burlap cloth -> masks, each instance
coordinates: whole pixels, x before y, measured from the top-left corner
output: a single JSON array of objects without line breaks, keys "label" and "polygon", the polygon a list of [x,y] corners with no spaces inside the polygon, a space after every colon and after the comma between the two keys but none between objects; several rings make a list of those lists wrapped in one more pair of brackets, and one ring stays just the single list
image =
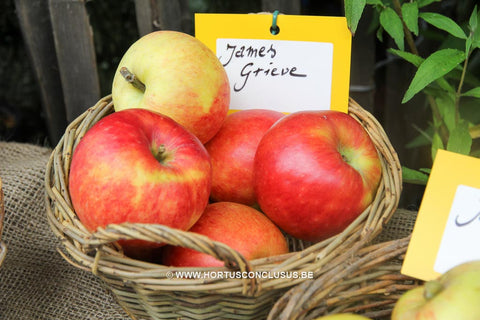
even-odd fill
[{"label": "burlap cloth", "polygon": [[46,218],[44,176],[46,164],[51,151],[50,149],[28,144],[0,142],[0,176],[2,180],[5,200],[5,218],[2,238],[8,249],[4,262],[0,268],[0,320],[44,319],[53,320],[67,319],[72,320],[93,319],[123,320],[130,319],[117,303],[111,294],[93,274],[76,268],[65,261],[56,250],[60,244],[50,229]]},{"label": "burlap cloth", "polygon": [[[91,319],[125,320],[130,319],[117,303],[114,297],[101,281],[90,272],[78,269],[66,262],[56,250],[61,245],[50,229],[46,219],[44,177],[45,167],[52,149],[22,143],[0,142],[0,176],[2,180],[5,200],[5,219],[2,239],[8,248],[6,257],[0,268],[0,320],[20,320],[41,319],[72,320]],[[398,209],[383,232],[377,237],[376,242],[402,238],[411,233],[415,219],[415,212]]]}]

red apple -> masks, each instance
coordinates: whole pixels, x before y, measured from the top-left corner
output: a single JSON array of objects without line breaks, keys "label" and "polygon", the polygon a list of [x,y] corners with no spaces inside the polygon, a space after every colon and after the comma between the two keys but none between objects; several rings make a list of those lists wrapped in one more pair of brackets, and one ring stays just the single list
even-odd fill
[{"label": "red apple", "polygon": [[302,111],[287,115],[276,123],[264,136],[259,144],[255,158],[255,190],[260,208],[270,219],[286,232],[295,237],[309,241],[320,241],[340,232],[345,228],[370,204],[376,193],[382,173],[381,163],[376,149],[371,139],[360,123],[345,112],[329,111]]},{"label": "red apple", "polygon": [[150,33],[142,37],[132,44],[124,54],[117,68],[112,85],[112,98],[116,111],[132,108],[143,108],[167,115],[182,125],[197,136],[203,144],[213,137],[220,128],[227,115],[230,101],[230,88],[227,73],[215,54],[199,40],[185,33],[165,30]]},{"label": "red apple", "polygon": [[256,201],[253,184],[254,175],[253,170],[254,158],[257,147],[260,140],[268,129],[285,114],[272,110],[258,109],[236,111],[228,115],[220,130],[205,146],[211,157],[212,165],[212,183],[211,198],[215,201],[227,201],[240,203],[248,205],[254,205]]},{"label": "red apple", "polygon": [[[209,204],[200,218],[197,222],[189,231],[198,233],[207,236],[212,240],[224,243],[236,250],[249,260],[287,253],[288,247],[286,240],[281,231],[266,217],[262,213],[251,207],[237,203],[227,202],[216,202],[218,203]],[[223,262],[216,259],[210,255],[186,248],[175,246],[168,246],[164,248],[163,261],[165,265],[183,267],[192,266],[199,267],[222,266]]]},{"label": "red apple", "polygon": [[69,177],[69,189],[73,206],[80,220],[88,230],[94,231],[99,227],[104,227],[109,224],[119,224],[124,222],[161,224],[185,230],[189,229],[198,219],[208,203],[211,183],[211,165],[208,153],[201,142],[194,135],[170,118],[154,112],[142,109],[130,109],[113,113],[103,118],[88,130],[73,152]]}]

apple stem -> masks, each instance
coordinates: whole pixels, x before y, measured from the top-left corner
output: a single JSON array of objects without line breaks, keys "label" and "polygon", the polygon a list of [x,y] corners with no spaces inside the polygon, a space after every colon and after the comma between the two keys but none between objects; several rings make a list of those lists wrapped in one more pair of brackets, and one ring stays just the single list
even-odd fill
[{"label": "apple stem", "polygon": [[440,292],[443,288],[442,284],[439,281],[435,280],[430,280],[432,281],[427,281],[424,286],[424,297],[426,300],[430,300],[431,299]]},{"label": "apple stem", "polygon": [[159,162],[162,164],[166,164],[168,161],[170,157],[170,156],[167,152],[166,147],[162,144],[157,147],[152,148],[152,152],[154,156],[157,160]]},{"label": "apple stem", "polygon": [[126,81],[136,88],[144,92],[146,88],[144,83],[139,80],[136,76],[136,75],[129,71],[128,68],[124,67],[122,67],[119,71]]}]

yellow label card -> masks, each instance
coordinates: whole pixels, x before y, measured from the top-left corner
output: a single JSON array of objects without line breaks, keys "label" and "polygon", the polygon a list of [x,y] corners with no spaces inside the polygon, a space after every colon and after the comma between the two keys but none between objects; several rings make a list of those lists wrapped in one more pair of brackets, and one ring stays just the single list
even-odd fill
[{"label": "yellow label card", "polygon": [[480,159],[462,155],[442,150],[438,150],[420,207],[402,269],[402,273],[425,281],[434,279],[456,265],[468,261],[480,259],[480,250],[477,249],[480,242]]},{"label": "yellow label card", "polygon": [[[257,108],[271,109],[283,112],[293,112],[303,110],[321,110],[330,109],[348,112],[351,47],[351,35],[344,17],[303,16],[266,13],[257,14],[195,14],[195,36],[209,47],[217,56],[225,68],[229,78],[231,90],[231,101],[230,108],[234,110]],[[272,27],[277,33],[271,31]]]}]

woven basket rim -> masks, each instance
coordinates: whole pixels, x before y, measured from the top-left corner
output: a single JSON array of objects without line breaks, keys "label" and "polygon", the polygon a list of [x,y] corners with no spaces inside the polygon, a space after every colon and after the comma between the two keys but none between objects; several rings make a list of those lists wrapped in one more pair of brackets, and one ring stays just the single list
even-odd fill
[{"label": "woven basket rim", "polygon": [[[200,294],[233,294],[249,297],[256,297],[274,290],[285,290],[306,280],[302,278],[274,278],[182,279],[169,279],[169,271],[207,271],[224,272],[232,269],[244,272],[256,271],[311,272],[315,278],[333,269],[345,259],[345,252],[354,253],[375,237],[390,218],[397,207],[402,188],[401,169],[397,154],[391,144],[384,130],[375,118],[352,99],[349,100],[349,112],[369,133],[379,153],[382,164],[382,179],[375,198],[371,205],[353,222],[342,232],[326,240],[313,244],[306,244],[300,240],[297,250],[285,255],[249,261],[236,251],[221,243],[211,240],[204,236],[159,225],[137,224],[128,223],[108,226],[91,234],[77,218],[72,206],[68,192],[68,174],[72,153],[78,142],[92,125],[114,110],[111,95],[107,95],[73,121],[67,128],[58,145],[54,148],[47,164],[45,179],[47,216],[51,229],[61,242],[61,255],[69,262],[75,266],[93,273],[103,279],[109,285],[116,286],[120,282],[132,284],[145,290],[169,292],[196,292]],[[111,244],[120,239],[140,239],[159,241],[191,248],[211,255],[225,262],[228,267],[194,268],[175,268],[125,257]]]},{"label": "woven basket rim", "polygon": [[366,246],[346,260],[342,267],[337,269],[335,273],[325,274],[316,279],[307,281],[290,289],[280,298],[275,303],[268,316],[267,320],[280,319],[296,320],[303,319],[313,319],[331,313],[349,312],[360,313],[364,316],[375,318],[381,316],[389,316],[395,303],[403,293],[420,285],[423,281],[414,278],[400,273],[403,259],[412,235]]}]

